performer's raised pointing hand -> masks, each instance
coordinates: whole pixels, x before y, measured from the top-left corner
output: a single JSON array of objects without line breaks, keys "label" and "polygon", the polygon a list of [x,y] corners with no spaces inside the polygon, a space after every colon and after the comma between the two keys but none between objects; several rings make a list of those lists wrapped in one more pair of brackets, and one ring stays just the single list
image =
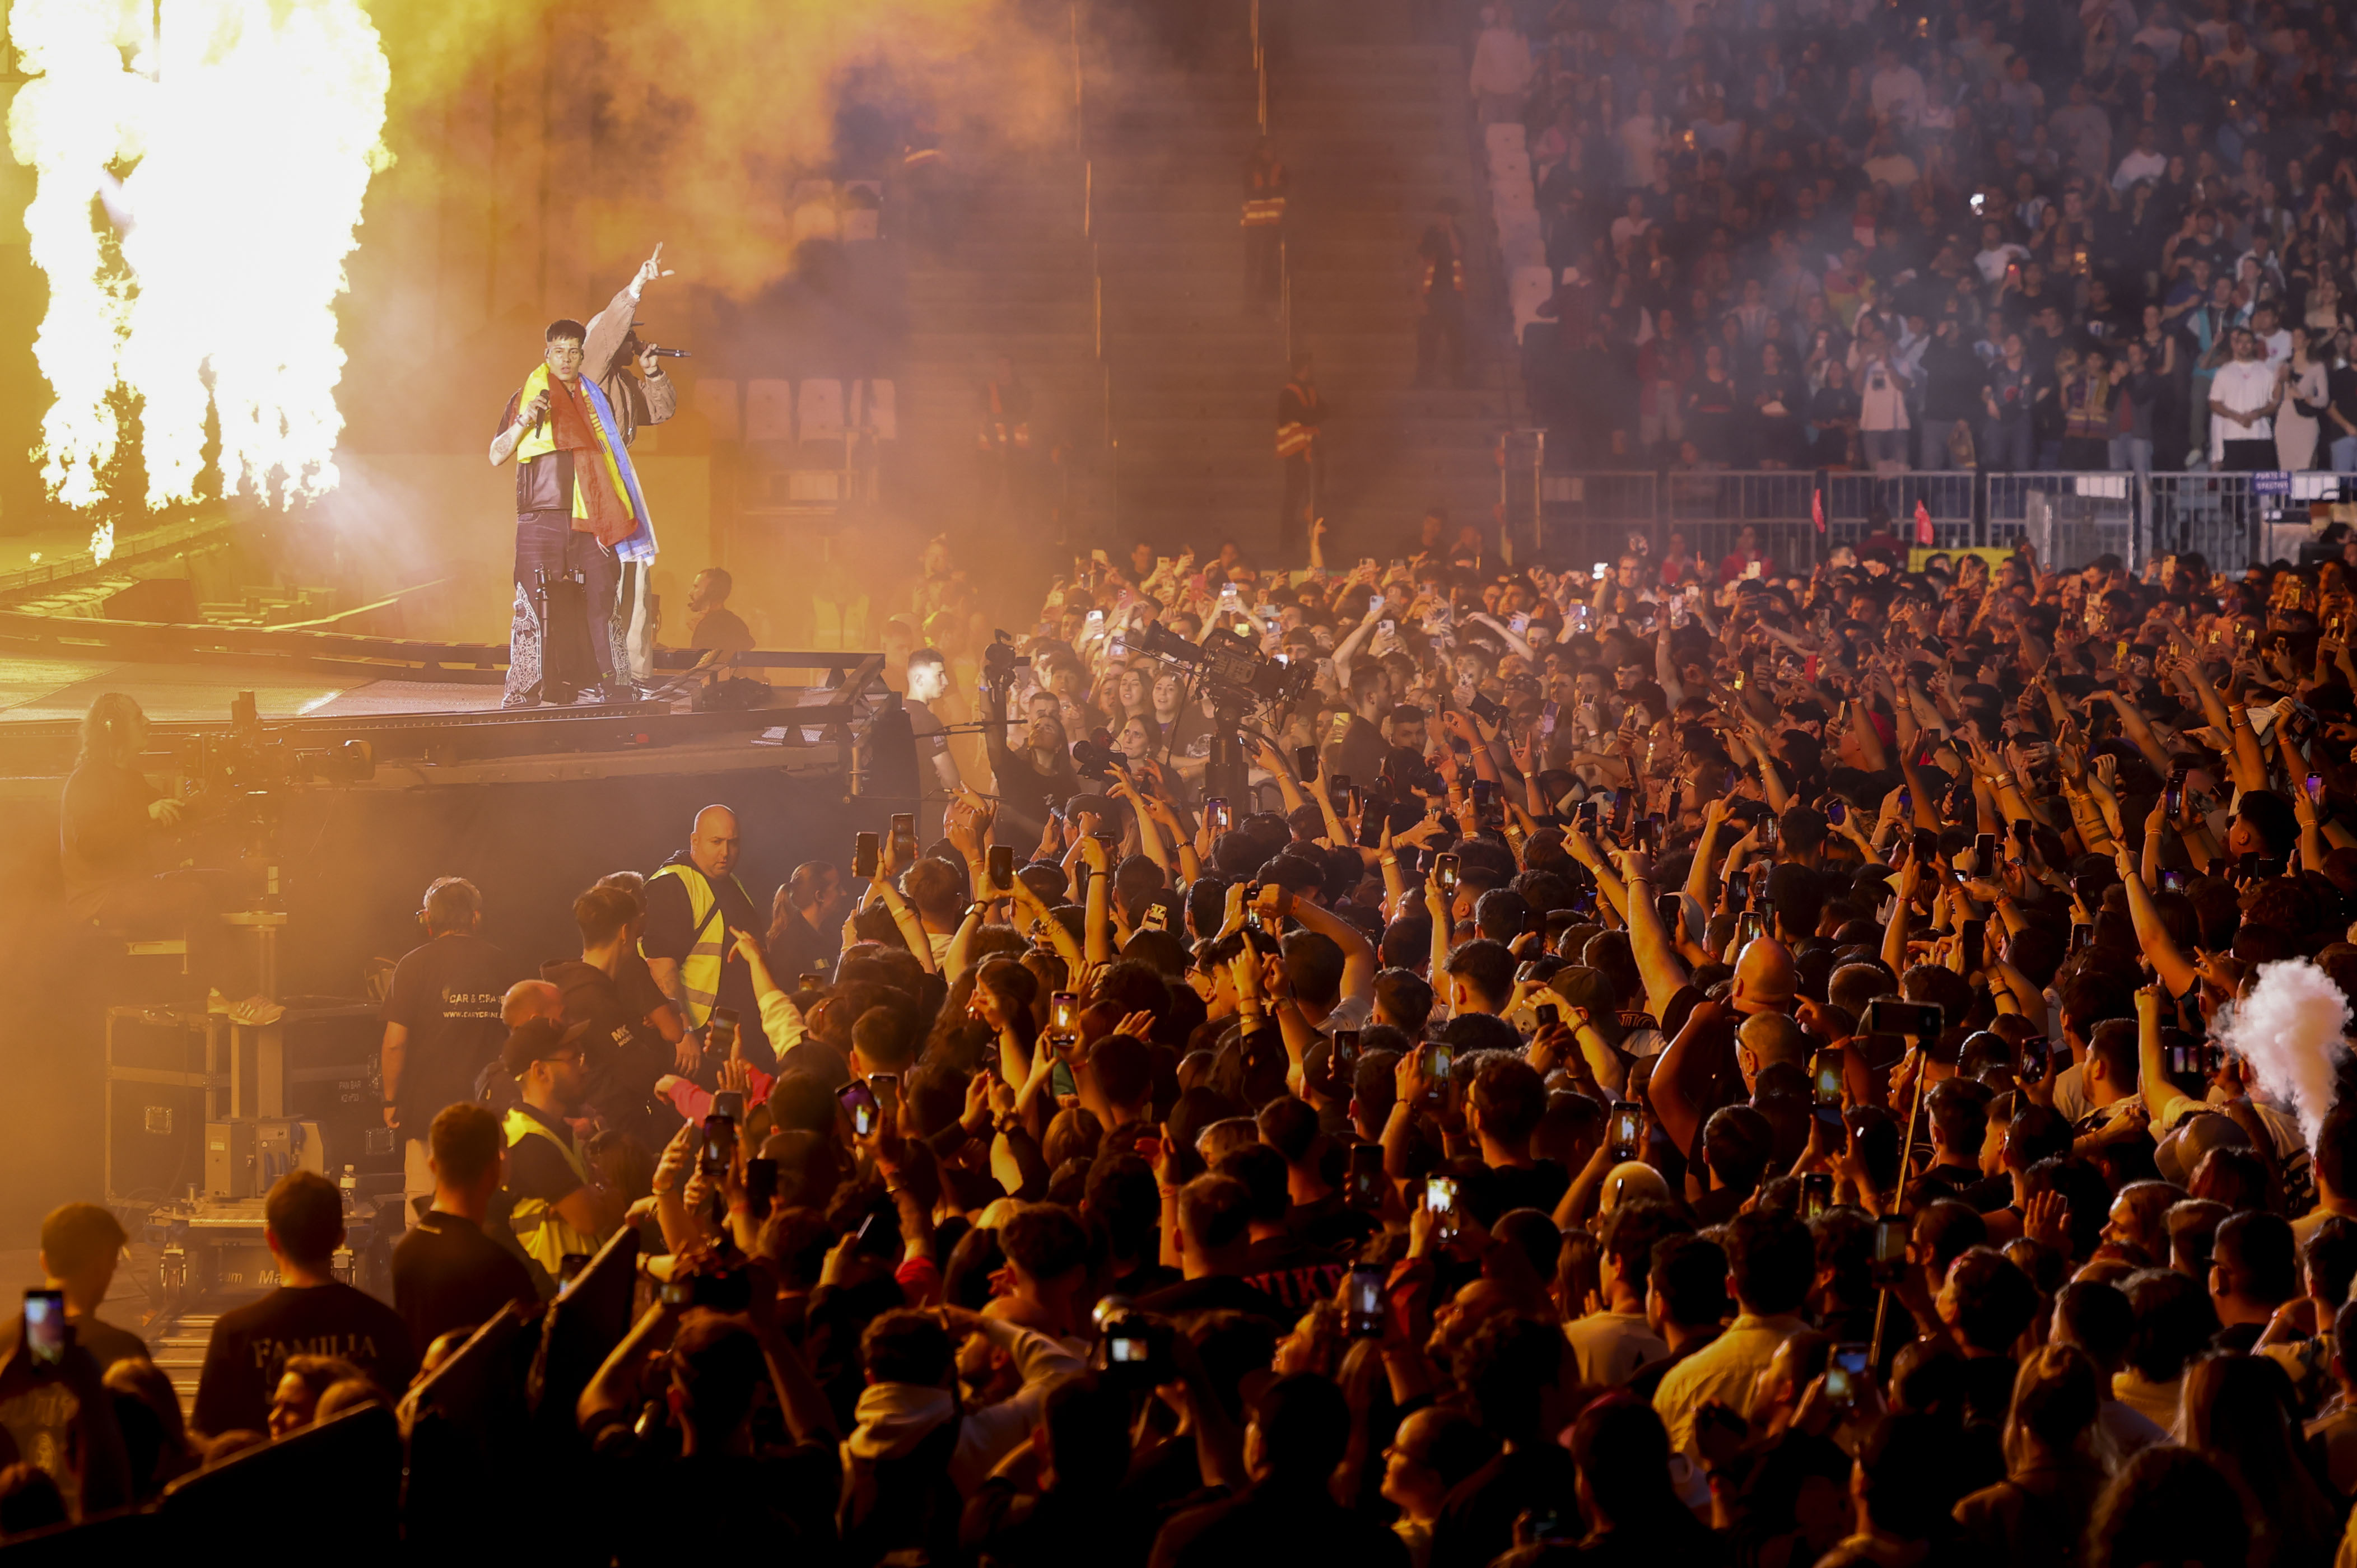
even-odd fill
[{"label": "performer's raised pointing hand", "polygon": [[673,271],[660,268],[660,257],[662,245],[659,242],[653,252],[642,265],[634,280],[635,287],[641,290],[644,286],[661,276],[673,275]]}]

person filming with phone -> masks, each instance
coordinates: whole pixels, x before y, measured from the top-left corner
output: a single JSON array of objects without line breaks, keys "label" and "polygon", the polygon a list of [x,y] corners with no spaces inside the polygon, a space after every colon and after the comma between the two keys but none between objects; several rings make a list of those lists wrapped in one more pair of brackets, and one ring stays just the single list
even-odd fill
[{"label": "person filming with phone", "polygon": [[97,1354],[81,1343],[65,1289],[44,1286],[26,1290],[11,1341],[0,1353],[0,1428],[10,1448],[54,1485],[62,1521],[104,1513],[131,1502],[134,1493],[130,1456]]}]

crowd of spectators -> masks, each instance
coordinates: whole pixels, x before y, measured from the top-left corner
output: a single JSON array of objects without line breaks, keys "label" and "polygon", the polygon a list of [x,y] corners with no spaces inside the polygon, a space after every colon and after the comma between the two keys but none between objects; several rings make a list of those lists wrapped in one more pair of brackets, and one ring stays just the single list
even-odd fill
[{"label": "crowd of spectators", "polygon": [[[2356,1479],[2357,1099],[2344,1036],[2357,984],[2357,670],[2347,639],[2357,546],[2322,566],[1944,562],[1841,552],[1811,575],[1624,555],[1598,575],[1504,566],[1436,520],[1399,560],[1263,575],[1242,553],[1078,561],[1005,655],[904,660],[913,706],[963,688],[1008,730],[944,794],[940,832],[877,821],[875,842],[794,868],[762,914],[739,883],[734,817],[709,808],[666,866],[603,876],[576,901],[581,952],[520,968],[480,935],[486,895],[441,879],[388,1003],[389,1111],[420,1173],[386,1303],[335,1277],[346,1217],[333,1185],[296,1171],[266,1199],[281,1288],[220,1318],[189,1420],[135,1337],[97,1316],[124,1235],[106,1210],[70,1207],[42,1231],[42,1265],[77,1332],[54,1368],[13,1342],[0,1359],[0,1532],[98,1517],[398,1416],[409,1455],[355,1448],[352,1535],[632,1563],[698,1551],[877,1563],[1278,1563],[1339,1551],[1373,1563],[2326,1563],[2340,1551]],[[1154,627],[1309,671],[1299,697],[1251,711],[1232,766],[1194,682],[1159,695]],[[454,1509],[451,1442],[476,1451],[480,1515]],[[630,1307],[585,1341],[616,1262]]]},{"label": "crowd of spectators", "polygon": [[2341,6],[2226,0],[1926,0],[1907,5],[1845,0],[1501,0],[1481,8],[1473,86],[1484,122],[1523,124],[1555,295],[1523,340],[1531,407],[1577,463],[1596,467],[2216,470],[2357,468],[2357,370],[2352,370],[2350,259],[2357,211],[2357,46]]}]

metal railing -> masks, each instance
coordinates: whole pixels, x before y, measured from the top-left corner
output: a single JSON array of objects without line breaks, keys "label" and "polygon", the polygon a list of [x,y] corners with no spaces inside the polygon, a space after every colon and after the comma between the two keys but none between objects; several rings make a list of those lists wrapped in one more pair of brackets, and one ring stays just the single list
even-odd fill
[{"label": "metal railing", "polygon": [[1269,128],[1269,81],[1265,46],[1263,33],[1261,0],[1250,0],[1250,44],[1256,87],[1256,114],[1259,133],[1265,137]]},{"label": "metal railing", "polygon": [[[1510,539],[1513,531],[1506,520],[1528,517],[1534,546],[1544,549],[1545,542],[1544,489],[1546,432],[1544,427],[1509,426],[1499,431],[1495,447],[1495,460],[1499,472],[1497,516]],[[1516,494],[1526,484],[1527,495]]]},{"label": "metal railing", "polygon": [[[1264,34],[1261,0],[1251,0],[1249,10],[1249,38],[1252,66],[1255,80],[1255,111],[1258,134],[1265,138],[1269,134],[1271,86],[1267,49]],[[1290,371],[1296,352],[1295,318],[1288,238],[1281,225],[1277,245],[1277,274],[1279,334],[1286,370]],[[1290,218],[1290,202],[1288,198],[1286,216]]]},{"label": "metal railing", "polygon": [[0,601],[33,596],[80,578],[121,573],[132,564],[164,554],[179,553],[219,535],[226,536],[235,524],[224,512],[161,523],[144,531],[119,534],[115,549],[106,561],[101,562],[87,549],[67,552],[22,569],[0,575]]},{"label": "metal railing", "polygon": [[[1081,163],[1082,230],[1090,262],[1092,296],[1092,344],[1097,367],[1100,404],[1100,446],[1107,469],[1105,492],[1118,506],[1118,444],[1114,426],[1114,383],[1105,335],[1105,281],[1101,243],[1096,228],[1093,158],[1089,136],[1087,80],[1083,42],[1082,0],[1071,0],[1069,10],[1074,147]],[[1058,511],[1068,542],[1071,522],[1070,464],[1066,464],[1064,480],[1064,502]]]},{"label": "metal railing", "polygon": [[[2308,535],[2310,501],[2357,497],[2357,477],[2330,474],[1927,471],[1886,475],[1835,470],[1542,471],[1537,505],[1528,515],[1528,542],[1568,562],[1608,559],[1641,538],[1657,553],[1668,550],[1674,535],[1709,562],[1735,553],[1744,531],[1778,566],[1807,568],[1835,546],[1859,544],[1877,532],[1915,549],[1921,521],[1930,523],[1931,549],[2010,548],[2027,539],[2050,564],[2076,565],[2110,553],[2135,569],[2149,555],[2198,553],[2221,568],[2293,557]],[[1523,513],[1510,507],[1501,515],[1520,544]]]},{"label": "metal railing", "polygon": [[1287,372],[1294,364],[1295,349],[1295,334],[1291,276],[1289,263],[1289,242],[1281,236],[1277,246],[1280,333]]}]

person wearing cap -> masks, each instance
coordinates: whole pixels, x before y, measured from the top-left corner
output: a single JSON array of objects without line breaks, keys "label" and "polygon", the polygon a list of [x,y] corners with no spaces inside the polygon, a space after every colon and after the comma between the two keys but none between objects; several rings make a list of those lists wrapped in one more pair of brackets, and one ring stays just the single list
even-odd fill
[{"label": "person wearing cap", "polygon": [[552,1020],[537,1019],[513,1031],[502,1050],[502,1068],[518,1083],[520,1101],[509,1110],[502,1123],[507,1147],[506,1189],[511,1200],[511,1224],[525,1251],[552,1278],[559,1277],[565,1254],[594,1254],[622,1221],[626,1205],[620,1194],[603,1187],[577,1147],[571,1122],[587,1106],[588,1084],[583,1058],[591,1026],[584,1024],[564,1028]]},{"label": "person wearing cap", "polygon": [[[2296,1122],[2276,1107],[2264,1103],[2249,1091],[2253,1077],[2249,1065],[2233,1057],[2225,1057],[2206,1099],[2183,1093],[2168,1071],[2161,1041],[2160,1005],[2168,994],[2164,985],[2139,988],[2136,997],[2138,1035],[2138,1090],[2149,1114],[2153,1135],[2166,1153],[2177,1133],[2192,1133],[2196,1141],[2178,1156],[2188,1177],[2207,1148],[2219,1142],[2245,1142],[2276,1163],[2287,1160],[2305,1147],[2305,1140]],[[2196,1123],[2214,1116],[2241,1133],[2240,1140],[2218,1128],[2196,1128]]]}]

